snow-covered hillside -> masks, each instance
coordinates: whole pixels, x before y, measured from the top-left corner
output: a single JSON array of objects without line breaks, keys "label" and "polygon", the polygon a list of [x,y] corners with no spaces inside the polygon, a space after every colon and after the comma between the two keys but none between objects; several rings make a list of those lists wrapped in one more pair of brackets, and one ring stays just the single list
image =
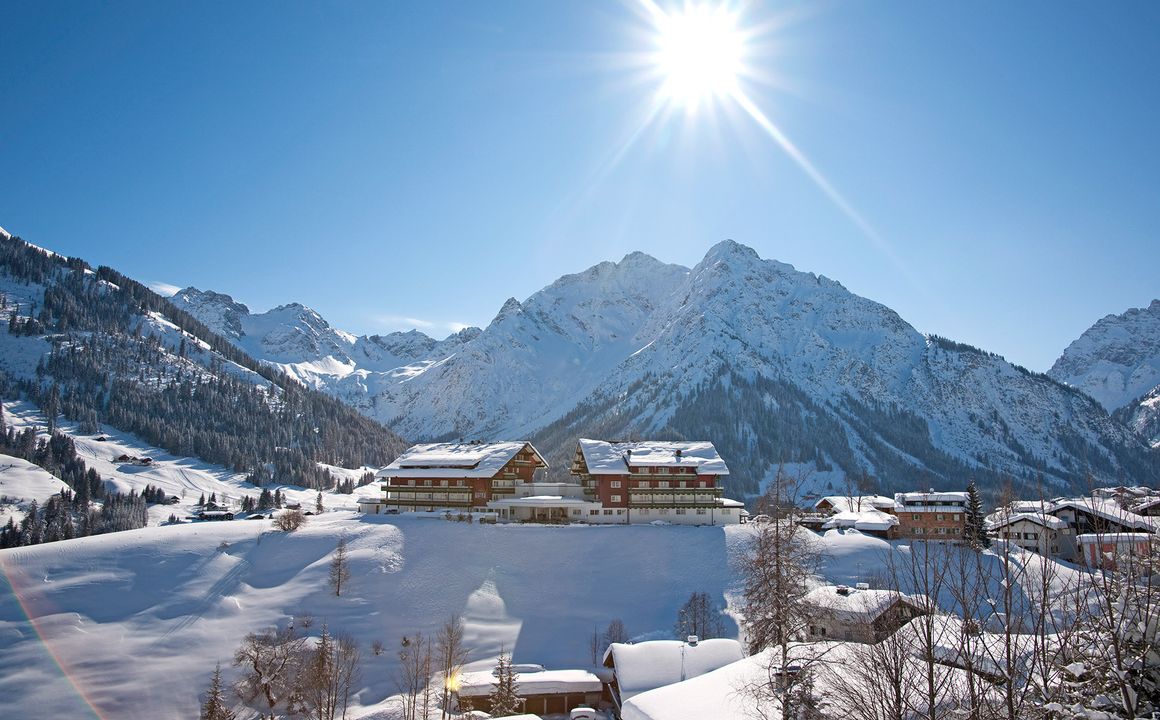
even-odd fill
[{"label": "snow-covered hillside", "polygon": [[[332,632],[352,633],[361,644],[365,663],[352,717],[372,717],[390,705],[395,691],[396,647],[403,635],[433,632],[448,616],[464,616],[472,670],[489,668],[502,647],[514,652],[515,660],[558,668],[589,666],[591,632],[620,617],[634,639],[670,637],[679,606],[694,592],[707,592],[718,603],[736,604],[737,562],[752,529],[748,525],[723,528],[628,526],[481,526],[413,516],[370,516],[340,510],[313,517],[296,533],[277,532],[265,521],[240,521],[166,526],[0,551],[0,565],[7,583],[0,584],[0,694],[7,708],[37,708],[40,715],[56,717],[191,718],[216,662],[221,662],[228,680],[232,678],[231,655],[247,632],[312,616],[311,635],[326,621]],[[909,552],[907,544],[833,530],[815,541],[827,559],[822,571],[828,580],[848,583],[881,577],[886,555]],[[339,538],[347,539],[354,576],[341,597],[334,596],[327,583],[328,565]],[[375,639],[387,649],[378,657],[369,651]]]},{"label": "snow-covered hillside", "polygon": [[1134,308],[1118,315],[1109,315],[1098,321],[1067,347],[1049,371],[1051,377],[1079,388],[1099,401],[1109,412],[1118,411],[1117,415],[1156,446],[1160,446],[1160,407],[1157,402],[1160,391],[1160,298],[1145,308]]},{"label": "snow-covered hillside", "polygon": [[[230,304],[215,294],[208,305],[180,300],[204,321],[255,327],[236,342],[415,439],[534,437],[560,474],[579,435],[626,436],[637,434],[712,438],[730,461],[732,494],[754,493],[780,462],[812,461],[821,479],[835,469],[878,476],[884,489],[949,484],[959,488],[968,474],[995,488],[1006,479],[1059,486],[1076,485],[1090,473],[1099,479],[1148,483],[1160,480],[1156,459],[1133,433],[1084,395],[986,352],[918,332],[886,306],[850,293],[839,283],[760,256],[743,245],[728,240],[715,246],[692,270],[662,263],[640,253],[564,277],[522,302],[510,299],[485,331],[437,343],[429,338],[407,344],[412,352],[358,359],[351,349],[374,338],[351,339],[300,306],[286,306],[261,316],[231,315]],[[299,354],[286,354],[270,337],[311,337],[295,346]],[[299,308],[278,332],[268,329],[289,307]]]}]

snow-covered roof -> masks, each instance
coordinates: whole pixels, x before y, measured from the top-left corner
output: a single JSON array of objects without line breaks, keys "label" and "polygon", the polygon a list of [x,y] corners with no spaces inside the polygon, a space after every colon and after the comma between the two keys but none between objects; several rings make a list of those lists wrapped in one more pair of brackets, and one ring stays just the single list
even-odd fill
[{"label": "snow-covered roof", "polygon": [[718,638],[702,640],[694,644],[673,640],[658,640],[631,644],[614,643],[605,651],[603,665],[614,668],[622,702],[640,693],[701,675],[739,660],[743,657],[741,645],[737,640]]},{"label": "snow-covered roof", "polygon": [[940,505],[954,503],[962,503],[965,505],[969,498],[968,492],[932,492],[917,492],[897,493],[895,496],[895,503],[904,505],[909,502],[914,502],[921,503],[925,505]]},{"label": "snow-covered roof", "polygon": [[853,528],[861,531],[876,532],[885,532],[900,523],[895,515],[872,509],[868,509],[861,512],[843,511],[830,516],[822,526],[824,530],[839,528]]},{"label": "snow-covered roof", "polygon": [[826,585],[815,589],[804,595],[803,602],[824,610],[837,619],[844,622],[873,622],[898,601],[902,600],[920,609],[925,602],[894,590],[846,588],[846,595],[838,593],[839,586]]},{"label": "snow-covered roof", "polygon": [[1154,518],[1137,514],[1121,508],[1115,501],[1100,498],[1084,497],[1080,498],[1065,499],[1054,503],[1047,511],[1054,515],[1060,511],[1069,509],[1082,511],[1104,520],[1123,526],[1130,527],[1141,530],[1155,531],[1160,524]]},{"label": "snow-covered roof", "polygon": [[988,517],[988,525],[992,528],[1001,528],[1021,521],[1033,523],[1051,529],[1062,529],[1068,526],[1067,522],[1051,515],[1039,512],[1022,512],[1011,514],[998,514]]},{"label": "snow-covered roof", "polygon": [[1152,533],[1143,532],[1133,533],[1091,533],[1078,535],[1076,539],[1078,544],[1099,544],[1106,543],[1127,544],[1137,542],[1146,542],[1153,537]]},{"label": "snow-covered roof", "polygon": [[414,445],[386,467],[376,473],[376,478],[391,477],[489,478],[494,476],[518,453],[527,446],[535,456],[537,467],[548,467],[540,454],[528,441],[492,443],[438,443]]},{"label": "snow-covered roof", "polygon": [[728,475],[730,471],[710,441],[691,441],[687,442],[667,441],[611,442],[580,438],[579,443],[589,474],[595,475],[608,474],[627,474],[631,468],[651,466],[656,467],[694,467],[699,474]]},{"label": "snow-covered roof", "polygon": [[814,505],[815,510],[824,503],[829,503],[835,513],[848,512],[857,512],[874,509],[888,509],[893,510],[895,506],[895,500],[889,497],[873,495],[860,496],[833,495],[820,498]]},{"label": "snow-covered roof", "polygon": [[[565,669],[563,670],[544,670],[532,672],[516,672],[515,679],[521,696],[572,693],[597,693],[602,691],[602,684],[599,678],[589,670]],[[459,686],[458,693],[460,697],[478,697],[490,695],[495,688],[496,678],[492,671],[463,672],[459,678]]]}]

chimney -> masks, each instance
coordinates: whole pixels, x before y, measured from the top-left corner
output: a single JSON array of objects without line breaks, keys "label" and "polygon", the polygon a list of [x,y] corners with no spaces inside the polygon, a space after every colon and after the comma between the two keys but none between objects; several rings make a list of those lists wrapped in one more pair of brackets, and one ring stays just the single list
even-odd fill
[{"label": "chimney", "polygon": [[678,447],[675,451],[675,456],[679,458],[682,456],[682,450]]},{"label": "chimney", "polygon": [[694,647],[698,645],[699,639],[698,635],[688,635],[687,638],[687,645]]}]

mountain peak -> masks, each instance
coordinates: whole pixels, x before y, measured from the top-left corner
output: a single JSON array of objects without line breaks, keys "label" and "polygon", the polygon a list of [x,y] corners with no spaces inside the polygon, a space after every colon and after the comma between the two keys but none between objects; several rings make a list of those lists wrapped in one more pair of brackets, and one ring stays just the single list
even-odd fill
[{"label": "mountain peak", "polygon": [[751,248],[747,246],[730,239],[726,239],[713,246],[706,254],[704,260],[707,261],[719,261],[733,259],[743,259],[753,261],[759,261],[761,259],[757,252]]}]

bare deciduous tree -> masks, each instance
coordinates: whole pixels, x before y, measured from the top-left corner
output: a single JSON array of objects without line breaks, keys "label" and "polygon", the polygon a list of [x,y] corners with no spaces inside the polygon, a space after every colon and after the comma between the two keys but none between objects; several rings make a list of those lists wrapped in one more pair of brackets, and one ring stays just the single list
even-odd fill
[{"label": "bare deciduous tree", "polygon": [[675,636],[679,639],[683,639],[689,636],[696,636],[701,639],[708,639],[722,637],[725,633],[725,625],[722,615],[722,608],[705,592],[694,592],[679,610],[674,629]]},{"label": "bare deciduous tree", "polygon": [[242,644],[235,653],[234,664],[244,670],[234,687],[242,700],[264,717],[275,718],[280,714],[292,714],[297,712],[298,698],[297,688],[305,641],[292,627],[286,627],[248,634]]},{"label": "bare deciduous tree", "polygon": [[351,578],[346,538],[344,536],[339,539],[335,552],[329,567],[329,582],[334,591],[336,596],[340,596],[343,588]]},{"label": "bare deciduous tree", "polygon": [[435,641],[435,653],[442,681],[441,716],[444,720],[450,716],[451,691],[463,666],[467,661],[469,654],[464,642],[464,624],[461,616],[452,616],[438,630]]}]

